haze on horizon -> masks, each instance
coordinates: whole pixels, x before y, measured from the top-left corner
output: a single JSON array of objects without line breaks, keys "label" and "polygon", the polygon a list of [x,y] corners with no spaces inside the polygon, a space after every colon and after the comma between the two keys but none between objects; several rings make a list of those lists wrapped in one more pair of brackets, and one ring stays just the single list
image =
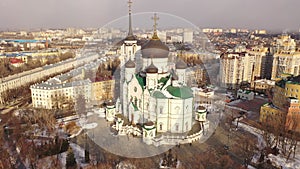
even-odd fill
[{"label": "haze on horizon", "polygon": [[[300,26],[300,10],[297,9],[300,5],[300,0],[150,0],[133,0],[133,5],[132,7],[133,13],[152,12],[160,12],[172,14],[183,18],[202,28],[208,27],[221,28],[243,28],[256,29],[279,30],[299,30]],[[50,28],[66,28],[70,27],[81,28],[87,28],[91,27],[98,28],[103,26],[111,21],[124,16],[128,14],[127,0],[50,0],[46,1],[42,0],[28,0],[24,1],[16,0],[1,0],[0,5],[1,9],[0,14],[0,30],[10,30]],[[135,27],[137,21],[132,21]]]}]

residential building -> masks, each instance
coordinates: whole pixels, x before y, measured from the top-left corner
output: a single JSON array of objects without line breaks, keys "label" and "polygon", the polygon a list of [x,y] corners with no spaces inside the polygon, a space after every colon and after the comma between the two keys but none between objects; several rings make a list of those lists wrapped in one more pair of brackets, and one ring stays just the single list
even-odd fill
[{"label": "residential building", "polygon": [[299,49],[296,48],[296,44],[295,40],[290,37],[289,35],[283,34],[277,38],[275,45],[275,52],[273,58],[272,70],[272,74],[271,79],[275,79],[281,76],[281,74],[285,73],[292,74],[295,76],[300,75],[300,53]]},{"label": "residential building", "polygon": [[260,112],[260,122],[267,123],[271,125],[277,126],[279,125],[287,127],[288,130],[292,130],[300,132],[300,123],[298,123],[300,120],[300,106],[299,102],[300,92],[300,76],[289,76],[291,77],[284,78],[276,82],[276,83],[272,100],[272,103],[269,103],[262,106]]},{"label": "residential building", "polygon": [[249,100],[253,100],[254,98],[254,92],[248,90],[244,90],[240,89],[237,91],[237,98],[240,99]]},{"label": "residential building", "polygon": [[258,79],[260,80],[255,80],[251,82],[251,89],[253,89],[255,91],[259,91],[263,92],[269,90],[275,86],[275,81],[271,80],[263,79]]},{"label": "residential building", "polygon": [[115,86],[115,80],[111,78],[112,79],[109,79],[97,81],[92,82],[92,92],[91,90],[92,100],[95,101],[100,101],[113,100],[114,96]]},{"label": "residential building", "polygon": [[[48,76],[52,76],[55,74],[63,72],[71,69],[75,67],[91,61],[95,60],[101,56],[97,54],[90,54],[88,55],[79,57],[75,59],[69,59],[58,63],[37,68],[6,77],[0,79],[0,97],[1,93],[6,91],[10,89],[12,89],[35,82],[43,78]],[[1,96],[0,98],[0,104],[3,104],[4,102],[3,98]]]},{"label": "residential building", "polygon": [[192,43],[193,41],[193,31],[191,30],[184,30],[183,37],[183,42],[186,43]]},{"label": "residential building", "polygon": [[246,48],[242,46],[237,46],[233,51],[229,51],[224,53],[220,56],[220,83],[221,87],[230,88],[234,89],[242,82],[246,82],[250,83],[253,79],[253,72],[255,61],[255,57],[251,56],[246,52]]},{"label": "residential building", "polygon": [[70,106],[69,105],[77,101],[75,100],[80,97],[81,94],[84,97],[86,102],[90,102],[91,98],[91,81],[89,80],[76,81],[67,83],[61,83],[55,79],[51,79],[47,81],[48,82],[33,85],[30,87],[31,91],[32,103],[33,107],[39,108],[50,109],[61,109],[66,105]]},{"label": "residential building", "polygon": [[191,88],[193,89],[194,97],[195,99],[194,100],[195,104],[200,105],[211,105],[213,103],[214,99],[214,90],[211,88],[201,88],[193,87],[195,88]]},{"label": "residential building", "polygon": [[266,75],[268,71],[267,69],[269,68],[272,69],[269,67],[267,67],[266,62],[267,59],[271,59],[270,58],[268,54],[268,49],[267,47],[259,46],[255,46],[248,50],[247,51],[248,55],[254,58],[255,58],[255,63],[253,69],[252,80],[259,79],[267,78]]}]

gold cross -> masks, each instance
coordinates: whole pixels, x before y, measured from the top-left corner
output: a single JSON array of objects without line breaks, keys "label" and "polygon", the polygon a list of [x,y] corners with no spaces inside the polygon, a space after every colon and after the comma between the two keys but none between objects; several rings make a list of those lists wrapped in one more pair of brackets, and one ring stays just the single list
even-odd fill
[{"label": "gold cross", "polygon": [[154,17],[150,18],[154,20],[154,26],[153,24],[154,32],[158,31],[157,30],[157,24],[158,26],[157,22],[159,19],[159,18],[156,13],[154,13]]}]

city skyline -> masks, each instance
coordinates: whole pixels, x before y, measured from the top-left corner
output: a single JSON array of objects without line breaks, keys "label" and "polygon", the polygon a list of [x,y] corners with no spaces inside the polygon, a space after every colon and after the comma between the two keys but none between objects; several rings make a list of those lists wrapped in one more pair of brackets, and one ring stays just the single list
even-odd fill
[{"label": "city skyline", "polygon": [[[295,0],[281,1],[282,0],[262,1],[255,0],[251,1],[229,0],[223,1],[191,1],[170,0],[160,1],[156,0],[150,1],[141,0],[139,1],[133,1],[133,13],[154,12],[158,12],[166,13],[184,18],[200,28],[209,27],[231,28],[233,27],[238,28],[261,29],[286,31],[293,30],[299,30],[300,26],[297,22],[300,18],[300,12],[296,9],[300,2]],[[97,28],[101,27],[112,21],[121,17],[127,16],[128,11],[124,10],[127,6],[127,0],[115,1],[104,0],[100,2],[95,0],[83,1],[73,1],[69,0],[59,1],[58,0],[46,1],[31,0],[25,1],[10,0],[0,2],[1,9],[0,16],[2,22],[0,29],[2,30],[52,28],[65,28],[69,27],[84,28],[92,27]],[[134,21],[133,25],[137,25],[138,21]]]}]

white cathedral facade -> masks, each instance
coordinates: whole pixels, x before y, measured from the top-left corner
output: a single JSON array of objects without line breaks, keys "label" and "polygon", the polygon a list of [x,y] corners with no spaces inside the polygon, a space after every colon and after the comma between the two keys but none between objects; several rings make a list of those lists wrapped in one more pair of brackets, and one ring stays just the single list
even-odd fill
[{"label": "white cathedral facade", "polygon": [[[121,90],[120,96],[121,100],[122,114],[129,119],[129,121],[135,124],[149,124],[149,122],[153,124],[156,132],[184,133],[189,132],[193,124],[193,120],[192,116],[194,111],[193,104],[193,93],[190,87],[186,86],[185,75],[187,67],[186,63],[180,60],[175,65],[175,69],[172,69],[168,61],[169,53],[169,49],[158,37],[156,31],[154,31],[153,37],[141,47],[137,44],[137,40],[132,36],[128,36],[121,47],[121,52],[122,56],[121,63]],[[142,65],[138,65],[136,62],[140,63]]]},{"label": "white cathedral facade", "polygon": [[[170,144],[169,141],[161,142],[153,141],[156,137],[162,133],[167,133],[167,135],[178,134],[184,134],[177,140],[173,140],[173,143],[187,140],[189,141],[199,139],[200,132],[186,139],[186,135],[192,128],[195,121],[202,122],[206,122],[206,112],[201,109],[194,110],[194,97],[192,89],[186,85],[186,78],[187,64],[180,59],[174,64],[169,62],[169,48],[161,41],[157,35],[156,26],[156,15],[154,15],[154,30],[152,38],[142,45],[140,45],[138,40],[133,34],[131,26],[131,9],[129,9],[129,29],[128,36],[122,42],[120,49],[120,92],[118,100],[115,107],[108,106],[106,112],[106,119],[109,121],[115,121],[115,127],[119,132],[128,134],[132,129],[132,133],[136,132],[133,126],[138,125],[142,127],[140,134],[142,134],[143,141],[148,144],[154,144],[158,146],[162,144]],[[130,122],[130,126],[123,126],[124,122],[116,112],[120,114]]]}]

